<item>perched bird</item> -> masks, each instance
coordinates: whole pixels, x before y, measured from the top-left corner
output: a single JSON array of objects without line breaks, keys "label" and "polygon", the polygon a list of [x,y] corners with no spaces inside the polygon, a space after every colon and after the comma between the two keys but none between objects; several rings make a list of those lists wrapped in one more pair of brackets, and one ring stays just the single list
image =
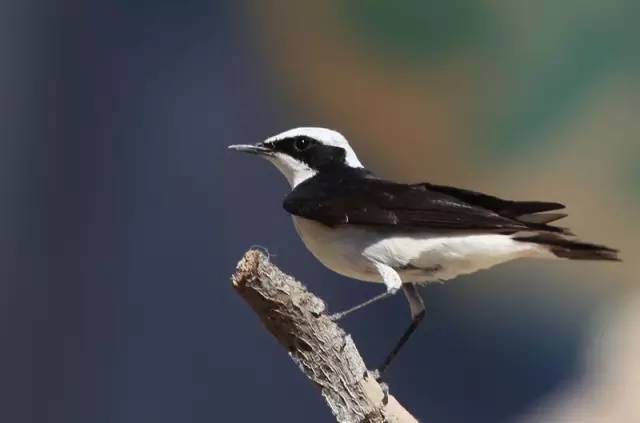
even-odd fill
[{"label": "perched bird", "polygon": [[429,183],[405,184],[382,179],[374,175],[363,166],[345,138],[338,132],[324,128],[302,127],[283,132],[255,145],[231,145],[229,149],[256,154],[269,160],[284,174],[292,189],[284,200],[284,209],[292,215],[295,228],[310,252],[329,269],[353,279],[385,283],[386,292],[344,312],[335,314],[336,319],[375,301],[395,293],[402,288],[410,307],[412,322],[379,369],[384,371],[424,317],[425,307],[416,286],[430,282],[447,280],[518,258],[529,258],[619,261],[617,250],[572,239],[569,230],[549,224],[567,215],[549,212],[565,208],[560,203],[533,201],[511,201],[474,191]]}]

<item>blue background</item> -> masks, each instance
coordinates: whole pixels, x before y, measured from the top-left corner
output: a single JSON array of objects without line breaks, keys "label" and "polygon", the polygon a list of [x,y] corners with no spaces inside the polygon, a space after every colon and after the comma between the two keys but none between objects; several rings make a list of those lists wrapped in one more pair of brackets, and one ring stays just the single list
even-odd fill
[{"label": "blue background", "polygon": [[[486,100],[482,113],[460,111],[459,121],[485,123],[469,136],[452,136],[443,147],[417,136],[424,128],[414,125],[413,137],[382,138],[367,145],[368,122],[347,112],[358,108],[354,98],[342,100],[336,76],[309,85],[296,80],[306,71],[304,58],[277,49],[278,36],[297,43],[321,26],[303,20],[301,11],[235,1],[27,1],[0,5],[2,42],[0,174],[1,272],[0,420],[7,422],[200,422],[231,421],[326,422],[332,419],[321,399],[230,286],[230,275],[245,250],[255,244],[268,248],[275,262],[325,299],[337,311],[380,292],[381,287],[349,281],[326,270],[305,250],[280,204],[289,187],[269,164],[225,150],[227,144],[256,142],[290,127],[305,125],[331,126],[359,139],[354,146],[383,175],[464,184],[507,196],[514,186],[528,197],[526,176],[507,188],[496,168],[516,169],[525,160],[546,169],[549,149],[581,107],[588,107],[591,91],[606,75],[638,67],[629,57],[637,4],[619,1],[609,8],[626,17],[592,29],[589,14],[561,23],[568,29],[550,34],[547,47],[516,52],[500,44],[506,31],[487,2],[462,2],[455,8],[440,2],[409,3],[392,11],[382,2],[349,1],[328,24],[351,28],[337,36],[345,42],[331,47],[362,64],[373,58],[407,70],[404,76],[438,67],[452,56],[493,61],[511,78],[501,80],[503,102]],[[419,418],[432,422],[504,422],[515,418],[574,377],[593,317],[630,289],[624,284],[608,289],[607,269],[574,274],[568,265],[512,264],[423,290],[428,310],[426,321],[386,376],[393,393]],[[404,298],[398,296],[349,317],[344,322],[371,368],[378,364],[410,319]],[[627,164],[622,153],[616,161],[613,184],[629,188],[609,193],[637,212],[637,161]],[[533,24],[555,28],[553,8],[570,8],[569,2],[540,5]],[[391,101],[376,103],[389,131],[403,119],[393,114],[400,105]],[[612,216],[575,207],[571,212],[588,216],[578,224],[587,229]],[[596,240],[622,246],[631,244],[632,235],[621,229],[610,237],[603,231]],[[531,190],[557,201],[581,184]],[[321,93],[325,89],[346,107],[339,112]],[[427,72],[413,83],[418,93],[431,76]],[[582,149],[568,142],[579,170]],[[306,53],[330,65],[330,59],[310,47]],[[637,138],[629,131],[630,151],[638,152]],[[473,105],[484,95],[461,97]],[[434,167],[425,172],[420,154]],[[437,153],[455,144],[457,153]],[[403,159],[420,150],[411,165]],[[319,31],[312,36],[336,37]],[[477,170],[481,186],[473,184]]]}]

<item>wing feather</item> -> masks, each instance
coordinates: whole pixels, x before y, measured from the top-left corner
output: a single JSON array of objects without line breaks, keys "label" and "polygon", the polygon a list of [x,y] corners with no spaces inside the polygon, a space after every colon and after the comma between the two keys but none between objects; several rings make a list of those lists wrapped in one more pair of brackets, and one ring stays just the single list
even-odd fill
[{"label": "wing feather", "polygon": [[521,216],[550,211],[566,208],[564,205],[556,202],[530,201],[516,201],[506,200],[486,194],[470,190],[448,186],[431,184],[425,184],[429,189],[447,194],[472,204],[486,208],[502,215],[517,218]]},{"label": "wing feather", "polygon": [[[536,210],[542,211],[558,205],[515,207],[507,208],[506,215],[499,213],[501,202],[508,203],[504,200],[478,193],[467,191],[461,197],[455,196],[451,189],[435,189],[429,184],[401,184],[372,177],[368,175],[318,175],[297,186],[285,199],[284,208],[292,214],[321,222],[328,225],[353,224],[407,228],[439,229],[496,232],[511,232],[530,229],[557,231],[562,230],[542,223],[520,221],[510,215],[526,209],[530,214]],[[483,207],[464,200],[483,198],[484,202],[493,207]]]}]

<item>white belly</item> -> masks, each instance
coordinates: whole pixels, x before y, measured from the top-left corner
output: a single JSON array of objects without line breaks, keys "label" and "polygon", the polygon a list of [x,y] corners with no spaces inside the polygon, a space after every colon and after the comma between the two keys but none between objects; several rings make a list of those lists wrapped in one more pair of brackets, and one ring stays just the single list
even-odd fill
[{"label": "white belly", "polygon": [[297,231],[309,251],[323,264],[331,270],[354,279],[375,282],[382,282],[382,279],[369,259],[363,255],[365,249],[375,241],[370,233],[366,232],[360,227],[349,225],[332,228],[320,223],[293,215],[293,221]]},{"label": "white belly", "polygon": [[315,257],[328,268],[347,277],[370,282],[383,282],[372,263],[374,261],[388,265],[398,272],[403,282],[414,282],[419,283],[451,279],[459,275],[471,273],[483,269],[520,257],[551,257],[552,255],[538,245],[515,241],[509,235],[489,234],[465,234],[457,235],[422,232],[418,233],[399,233],[377,228],[353,225],[343,225],[332,228],[320,223],[293,215],[294,225],[306,246]]}]

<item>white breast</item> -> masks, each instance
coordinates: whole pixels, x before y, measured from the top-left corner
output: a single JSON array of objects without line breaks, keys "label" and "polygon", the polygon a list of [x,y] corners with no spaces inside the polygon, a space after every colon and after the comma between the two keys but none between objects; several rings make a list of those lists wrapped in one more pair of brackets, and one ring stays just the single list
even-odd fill
[{"label": "white breast", "polygon": [[312,220],[294,216],[294,224],[305,245],[318,260],[331,270],[351,278],[373,282],[383,282],[371,262],[375,261],[388,265],[397,271],[404,282],[414,282],[418,283],[450,279],[462,274],[466,274],[491,267],[497,264],[521,257],[552,257],[550,253],[538,245],[513,240],[510,235],[488,234],[465,234],[457,235],[422,232],[412,233],[407,232],[401,233],[379,228],[354,225],[342,225],[333,228]]},{"label": "white breast", "polygon": [[359,280],[374,282],[383,282],[369,259],[362,254],[366,248],[379,240],[361,227],[346,225],[332,228],[318,222],[293,215],[293,220],[296,230],[311,253],[323,264],[330,269],[340,274]]}]

